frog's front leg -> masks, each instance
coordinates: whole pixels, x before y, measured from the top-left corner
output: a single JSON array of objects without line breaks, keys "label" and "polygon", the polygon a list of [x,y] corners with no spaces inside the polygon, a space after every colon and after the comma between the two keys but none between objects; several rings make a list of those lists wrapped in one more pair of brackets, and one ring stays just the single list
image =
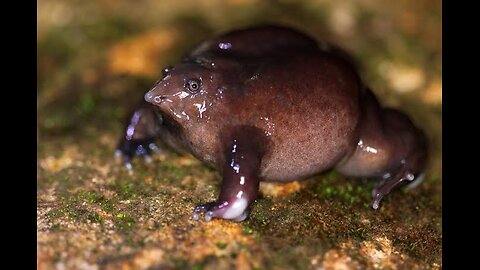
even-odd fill
[{"label": "frog's front leg", "polygon": [[126,122],[124,132],[118,141],[115,153],[116,158],[122,161],[128,169],[132,169],[131,161],[134,156],[143,156],[148,163],[151,160],[150,153],[160,151],[160,148],[155,144],[155,140],[157,139],[162,121],[161,116],[155,112],[154,107],[150,104],[144,101],[142,101],[129,116]]},{"label": "frog's front leg", "polygon": [[236,221],[242,221],[248,217],[248,208],[253,201],[257,198],[260,180],[259,175],[259,170],[262,156],[263,156],[262,146],[258,145],[259,141],[255,139],[255,136],[249,138],[248,132],[239,136],[235,136],[227,146],[225,162],[223,168],[223,177],[220,195],[217,201],[196,206],[193,212],[193,219],[198,220],[201,212],[205,213],[205,220],[209,221],[213,218],[221,218]]}]

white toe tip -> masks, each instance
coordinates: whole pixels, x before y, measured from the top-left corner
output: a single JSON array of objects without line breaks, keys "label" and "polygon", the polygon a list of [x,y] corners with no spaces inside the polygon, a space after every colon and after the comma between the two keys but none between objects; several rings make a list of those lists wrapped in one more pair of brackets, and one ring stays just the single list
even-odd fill
[{"label": "white toe tip", "polygon": [[131,171],[133,167],[131,163],[129,162],[128,161],[125,165],[126,169],[130,171],[130,169]]},{"label": "white toe tip", "polygon": [[213,217],[213,213],[212,211],[208,211],[205,215],[205,221],[211,221],[212,217]]},{"label": "white toe tip", "polygon": [[374,201],[372,205],[372,208],[376,210],[377,209],[379,208],[379,201],[377,200],[378,201]]},{"label": "white toe tip", "polygon": [[422,173],[416,177],[413,182],[409,183],[406,188],[408,190],[414,189],[415,188],[420,185],[423,181],[425,177],[425,173]]}]

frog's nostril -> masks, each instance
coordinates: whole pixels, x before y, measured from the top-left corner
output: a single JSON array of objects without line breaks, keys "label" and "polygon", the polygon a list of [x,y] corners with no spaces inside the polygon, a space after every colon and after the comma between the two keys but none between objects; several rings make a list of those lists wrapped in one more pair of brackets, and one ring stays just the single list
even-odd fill
[{"label": "frog's nostril", "polygon": [[165,98],[166,97],[160,96],[155,96],[153,99],[155,103],[161,103]]},{"label": "frog's nostril", "polygon": [[155,95],[155,94],[150,91],[151,92],[147,92],[144,97],[145,101],[146,101],[150,103],[160,103],[167,97],[165,96]]}]

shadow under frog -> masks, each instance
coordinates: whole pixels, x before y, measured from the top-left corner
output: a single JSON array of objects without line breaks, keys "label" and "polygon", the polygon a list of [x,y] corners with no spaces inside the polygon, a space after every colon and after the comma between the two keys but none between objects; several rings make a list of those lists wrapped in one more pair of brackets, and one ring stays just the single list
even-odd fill
[{"label": "shadow under frog", "polygon": [[180,63],[165,69],[163,78],[144,96],[144,100],[132,114],[117,148],[117,155],[131,168],[130,159],[136,155],[142,155],[149,159],[150,152],[159,150],[153,142],[159,138],[176,149],[189,152],[199,159],[220,171],[223,177],[220,195],[217,201],[199,205],[192,211],[195,219],[203,212],[207,221],[216,218],[243,221],[248,215],[248,207],[257,198],[260,181],[289,181],[304,178],[333,168],[347,176],[370,177],[378,179],[373,195],[373,208],[378,209],[381,198],[398,185],[417,179],[425,164],[427,147],[425,135],[403,114],[395,109],[382,108],[373,94],[362,82],[351,60],[337,49],[318,45],[313,39],[293,29],[277,26],[260,26],[231,32],[206,41],[187,54]]}]

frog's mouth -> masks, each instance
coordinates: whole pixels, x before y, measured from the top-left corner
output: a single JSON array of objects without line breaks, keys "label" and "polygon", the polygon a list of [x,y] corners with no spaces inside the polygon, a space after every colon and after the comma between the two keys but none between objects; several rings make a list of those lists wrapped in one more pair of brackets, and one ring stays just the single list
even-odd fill
[{"label": "frog's mouth", "polygon": [[173,101],[169,98],[172,96],[164,95],[157,95],[154,93],[155,89],[152,90],[146,93],[144,97],[145,101],[153,105],[156,109],[159,112],[164,116],[170,114],[172,114],[178,117],[177,114],[174,109],[169,103],[173,103]]},{"label": "frog's mouth", "polygon": [[153,110],[157,118],[163,127],[164,127],[172,133],[177,135],[179,137],[183,136],[184,130],[182,124],[178,121],[179,119],[166,112],[161,108],[158,106],[154,106]]},{"label": "frog's mouth", "polygon": [[153,105],[153,110],[158,119],[162,122],[168,121],[170,122],[175,121],[173,122],[178,122],[176,118],[175,120],[176,117],[173,117],[172,114],[173,113],[171,108],[166,108],[168,107],[161,106],[161,104],[153,103],[149,102]]}]

